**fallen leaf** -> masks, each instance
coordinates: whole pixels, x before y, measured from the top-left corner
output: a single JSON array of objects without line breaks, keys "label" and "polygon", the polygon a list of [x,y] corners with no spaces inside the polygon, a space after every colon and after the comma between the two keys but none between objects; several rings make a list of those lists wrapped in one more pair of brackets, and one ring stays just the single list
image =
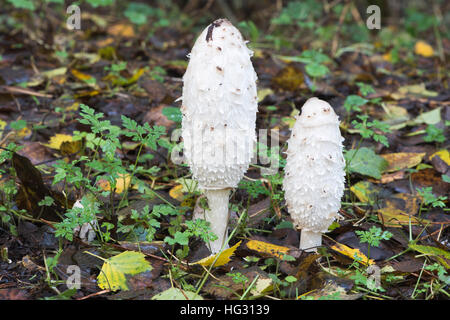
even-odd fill
[{"label": "fallen leaf", "polygon": [[361,181],[350,187],[350,191],[352,191],[359,200],[360,201],[366,203],[373,203],[377,200],[379,192],[380,192],[380,188],[371,183],[367,181]]},{"label": "fallen leaf", "polygon": [[63,142],[69,142],[73,141],[73,137],[71,135],[63,134],[55,134],[54,136],[50,137],[48,144],[44,144],[44,143],[41,144],[52,149],[54,149],[59,150]]},{"label": "fallen leaf", "polygon": [[118,37],[132,38],[135,37],[133,26],[128,24],[119,24],[121,23],[110,26],[107,30],[108,34]]},{"label": "fallen leaf", "polygon": [[285,90],[289,91],[293,91],[298,90],[304,81],[303,73],[298,69],[292,65],[288,65],[279,72],[276,76],[272,78],[272,81],[279,87]]},{"label": "fallen leaf", "polygon": [[418,41],[417,41],[414,47],[414,50],[415,54],[420,55],[424,57],[429,57],[433,56],[434,52],[433,47],[424,41],[420,40]]},{"label": "fallen leaf", "polygon": [[425,124],[430,125],[439,123],[441,120],[441,110],[442,106],[437,108],[430,111],[421,113],[418,117],[411,121],[410,125]]},{"label": "fallen leaf", "polygon": [[357,261],[362,264],[366,266],[370,265],[375,263],[376,262],[372,259],[369,260],[367,256],[362,253],[359,249],[353,249],[345,245],[340,243],[336,243],[335,245],[331,246],[331,249],[352,259],[353,261],[356,258]]},{"label": "fallen leaf", "polygon": [[439,94],[436,92],[427,90],[424,83],[420,83],[422,84],[407,85],[400,87],[396,92],[391,94],[391,97],[396,100],[398,100],[408,98],[414,98],[424,96],[431,97],[435,97]]},{"label": "fallen leaf", "polygon": [[[237,248],[238,248],[242,241],[240,241],[232,247],[222,251],[220,254],[220,252],[214,255],[210,255],[210,256],[193,263],[191,264],[195,265],[197,264],[202,266],[207,267],[213,264],[216,259],[214,266],[214,267],[218,267],[226,264],[232,259],[230,258],[234,253]],[[217,260],[216,260],[217,255],[218,256]]]},{"label": "fallen leaf", "polygon": [[382,221],[384,226],[389,227],[395,227],[399,228],[405,225],[417,225],[421,223],[425,223],[428,221],[424,219],[420,220],[414,216],[418,213],[420,200],[419,198],[405,193],[399,193],[386,200],[386,205],[378,210],[378,216],[381,222]]},{"label": "fallen leaf", "polygon": [[388,165],[384,172],[393,172],[408,168],[411,168],[419,164],[422,160],[426,153],[407,153],[401,152],[403,153],[397,153],[383,154],[379,156],[383,157],[387,161]]},{"label": "fallen leaf", "polygon": [[184,197],[183,192],[183,185],[179,184],[170,189],[169,194],[172,198],[177,199],[175,200],[183,201]]},{"label": "fallen leaf", "polygon": [[151,298],[153,300],[203,300],[203,298],[199,295],[194,292],[182,290],[175,288],[172,287],[156,295]]},{"label": "fallen leaf", "polygon": [[385,170],[388,165],[387,161],[383,158],[378,155],[372,150],[365,147],[360,147],[362,148],[349,150],[345,155],[346,164],[349,171],[372,177],[376,179],[381,179],[381,173]]},{"label": "fallen leaf", "polygon": [[397,172],[385,174],[383,174],[380,180],[381,183],[384,184],[392,182],[396,180],[400,180],[405,178],[405,172],[403,171],[397,171]]},{"label": "fallen leaf", "polygon": [[[116,194],[119,194],[126,190],[130,188],[131,182],[131,175],[127,174],[120,174],[119,172],[118,176],[120,176],[115,180],[116,186],[115,190],[114,190]],[[104,179],[100,179],[97,183],[104,191],[112,191],[112,190],[110,182]]]},{"label": "fallen leaf", "polygon": [[102,289],[108,289],[112,291],[123,290],[128,290],[125,274],[133,275],[150,270],[152,270],[152,266],[145,259],[145,255],[141,253],[132,251],[126,251],[105,260],[100,273],[97,278],[98,282],[98,286]]},{"label": "fallen leaf", "polygon": [[445,267],[445,268],[450,269],[450,253],[442,249],[436,247],[430,246],[420,245],[412,243],[408,244],[409,248],[410,248],[423,254],[436,257]]},{"label": "fallen leaf", "polygon": [[258,101],[259,102],[263,101],[267,96],[272,94],[274,93],[272,89],[268,88],[260,88],[262,89],[258,89],[257,95]]},{"label": "fallen leaf", "polygon": [[448,165],[450,166],[450,153],[448,150],[444,149],[442,150],[440,150],[432,154],[429,158],[431,160],[436,156],[437,156],[442,160]]},{"label": "fallen leaf", "polygon": [[83,81],[84,82],[91,80],[93,77],[90,75],[82,72],[75,69],[71,69],[71,72],[73,76],[79,80]]},{"label": "fallen leaf", "polygon": [[273,288],[273,280],[270,278],[261,278],[257,279],[255,284],[252,288],[250,292],[252,295],[256,296],[264,294],[271,291]]},{"label": "fallen leaf", "polygon": [[282,259],[284,255],[286,255],[290,249],[287,247],[280,246],[265,242],[257,240],[251,240],[247,242],[246,246],[250,249],[256,251],[260,253],[267,254]]}]

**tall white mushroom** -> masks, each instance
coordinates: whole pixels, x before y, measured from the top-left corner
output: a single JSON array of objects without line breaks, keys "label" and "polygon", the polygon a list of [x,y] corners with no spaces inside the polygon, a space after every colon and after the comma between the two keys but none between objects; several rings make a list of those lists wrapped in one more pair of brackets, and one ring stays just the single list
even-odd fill
[{"label": "tall white mushroom", "polygon": [[256,139],[255,127],[257,108],[257,93],[256,84],[257,76],[251,62],[252,51],[248,49],[239,31],[227,19],[218,19],[208,26],[197,39],[189,56],[190,60],[183,78],[182,107],[183,118],[182,123],[182,134],[184,145],[184,155],[195,179],[207,197],[209,209],[205,213],[205,219],[210,222],[211,230],[218,236],[217,240],[209,243],[211,253],[220,252],[226,238],[229,213],[228,208],[230,189],[235,188],[247,170],[253,155],[253,146]]},{"label": "tall white mushroom", "polygon": [[308,99],[302,108],[301,115],[297,117],[291,136],[288,141],[287,160],[283,185],[288,210],[295,224],[301,231],[300,249],[306,249],[306,251],[314,251],[322,242],[322,235],[336,218],[340,218],[339,211],[344,190],[345,162],[342,152],[342,138],[339,128],[339,122],[338,117],[329,103],[315,97]]}]

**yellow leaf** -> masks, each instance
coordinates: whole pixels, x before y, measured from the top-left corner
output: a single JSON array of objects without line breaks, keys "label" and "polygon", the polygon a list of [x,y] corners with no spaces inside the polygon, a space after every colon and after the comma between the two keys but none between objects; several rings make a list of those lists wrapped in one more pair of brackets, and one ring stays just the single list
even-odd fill
[{"label": "yellow leaf", "polygon": [[[116,184],[115,193],[119,194],[123,192],[124,190],[129,189],[131,182],[131,175],[127,174],[117,174],[120,176],[115,180]],[[101,187],[104,191],[111,191],[111,187],[110,182],[104,179],[100,179],[97,183],[97,185]]]},{"label": "yellow leaf", "polygon": [[289,250],[289,248],[281,246],[276,245],[269,243],[257,240],[251,240],[246,243],[248,248],[264,254],[268,254],[276,257],[281,259],[285,255],[286,255]]},{"label": "yellow leaf", "polygon": [[145,70],[144,68],[141,68],[139,69],[133,73],[133,75],[128,79],[127,80],[127,84],[132,84],[138,81],[140,77],[144,74]]},{"label": "yellow leaf", "polygon": [[299,69],[292,65],[288,65],[275,75],[272,80],[277,86],[285,90],[290,91],[294,91],[300,88],[304,81],[303,73]]},{"label": "yellow leaf", "polygon": [[220,253],[220,252],[215,255],[210,256],[193,263],[194,265],[197,264],[207,267],[211,265],[214,261],[219,254],[219,256],[214,265],[214,267],[218,267],[226,264],[231,260],[230,258],[234,253],[237,248],[241,243],[243,241],[240,241],[232,247],[225,250]]},{"label": "yellow leaf", "polygon": [[382,57],[383,60],[388,62],[392,62],[392,57],[391,52],[387,52],[389,53],[384,54]]},{"label": "yellow leaf", "polygon": [[77,111],[79,108],[79,104],[78,102],[74,102],[72,105],[66,108],[66,111]]},{"label": "yellow leaf", "polygon": [[388,167],[383,172],[392,172],[397,171],[408,168],[411,168],[419,164],[422,160],[426,153],[408,153],[402,152],[404,153],[396,153],[384,154],[380,155],[388,162]]},{"label": "yellow leaf", "polygon": [[73,141],[73,137],[71,135],[63,134],[57,134],[53,136],[50,139],[48,144],[42,144],[45,146],[50,147],[48,148],[59,150],[63,142],[71,142]]},{"label": "yellow leaf", "polygon": [[183,192],[183,185],[180,184],[170,189],[169,194],[171,197],[179,201],[183,201],[184,197]]},{"label": "yellow leaf", "polygon": [[86,81],[92,79],[92,76],[79,71],[75,69],[71,69],[71,72],[73,76],[82,81]]},{"label": "yellow leaf", "polygon": [[7,124],[8,123],[0,119],[0,138],[2,137],[3,131]]},{"label": "yellow leaf", "polygon": [[144,254],[132,251],[126,251],[105,260],[100,273],[97,278],[98,282],[98,286],[102,289],[107,289],[114,291],[121,289],[124,290],[128,290],[125,274],[134,275],[148,270],[152,270],[152,266],[145,259]]},{"label": "yellow leaf", "polygon": [[259,89],[257,93],[258,102],[260,102],[264,100],[266,96],[273,94],[273,90],[269,88],[261,88],[263,89]]},{"label": "yellow leaf", "polygon": [[[399,99],[418,97],[423,96],[434,97],[438,95],[438,93],[434,91],[427,90],[424,83],[419,83],[421,84],[406,85],[401,87],[395,92],[391,94],[391,97],[396,100],[401,100]],[[432,111],[436,112],[437,108],[432,110]]]},{"label": "yellow leaf", "polygon": [[107,32],[111,35],[116,36],[130,38],[135,37],[135,35],[134,30],[132,26],[127,24],[121,24],[119,23],[108,28]]},{"label": "yellow leaf", "polygon": [[417,55],[420,55],[424,57],[429,57],[433,56],[434,52],[432,46],[427,43],[423,41],[417,41],[415,45],[414,50]]},{"label": "yellow leaf", "polygon": [[414,215],[417,214],[419,207],[419,198],[409,194],[399,193],[386,200],[386,206],[378,210],[378,218],[382,221],[384,226],[389,227],[400,227],[403,225],[416,225],[421,222],[426,224],[427,220],[423,219],[419,221]]},{"label": "yellow leaf", "polygon": [[273,288],[273,280],[270,278],[261,278],[256,281],[255,285],[251,290],[251,294],[253,294],[255,296],[263,294],[268,292],[272,290]]},{"label": "yellow leaf", "polygon": [[[450,154],[448,150],[444,149],[436,152],[430,156],[430,160],[434,159],[432,158],[436,156],[437,156],[441,159],[448,165],[450,165]],[[1,123],[0,125],[0,130],[1,128]]]},{"label": "yellow leaf", "polygon": [[79,141],[64,141],[62,142],[60,147],[60,151],[62,155],[70,155],[78,152],[79,151],[80,151],[82,144],[81,140],[77,140]]},{"label": "yellow leaf", "polygon": [[375,263],[373,259],[369,260],[367,256],[362,253],[359,249],[353,249],[345,245],[340,243],[337,243],[330,248],[354,260],[356,256],[358,262],[362,264],[367,266]]},{"label": "yellow leaf", "polygon": [[367,181],[361,181],[350,187],[350,189],[356,196],[361,202],[369,203],[373,203],[376,199],[379,192],[380,192],[380,188],[377,187],[371,183]]},{"label": "yellow leaf", "polygon": [[17,131],[17,137],[20,138],[24,138],[30,136],[32,132],[29,128],[25,127],[21,129],[22,130]]}]

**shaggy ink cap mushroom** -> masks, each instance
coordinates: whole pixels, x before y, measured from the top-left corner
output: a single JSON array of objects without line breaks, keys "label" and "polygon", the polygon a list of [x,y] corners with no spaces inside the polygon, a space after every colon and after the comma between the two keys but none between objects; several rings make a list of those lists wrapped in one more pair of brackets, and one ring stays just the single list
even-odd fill
[{"label": "shaggy ink cap mushroom", "polygon": [[316,247],[321,245],[321,234],[326,232],[328,228],[335,219],[340,217],[338,213],[341,205],[341,198],[344,191],[345,163],[342,151],[342,138],[339,128],[339,120],[332,107],[325,101],[315,98],[311,98],[303,105],[301,115],[297,119],[288,142],[287,159],[283,184],[287,207],[296,227],[301,229],[301,235],[300,248],[312,252]]},{"label": "shaggy ink cap mushroom", "polygon": [[189,63],[183,79],[182,106],[182,134],[184,145],[184,156],[199,187],[205,191],[210,210],[206,210],[205,217],[210,223],[212,231],[218,236],[218,240],[210,243],[211,252],[218,252],[225,239],[228,220],[228,197],[231,189],[236,187],[248,168],[253,155],[253,147],[256,140],[255,127],[256,123],[257,101],[256,75],[251,62],[252,51],[248,49],[239,31],[226,19],[219,19],[204,29],[196,41],[189,55]]}]

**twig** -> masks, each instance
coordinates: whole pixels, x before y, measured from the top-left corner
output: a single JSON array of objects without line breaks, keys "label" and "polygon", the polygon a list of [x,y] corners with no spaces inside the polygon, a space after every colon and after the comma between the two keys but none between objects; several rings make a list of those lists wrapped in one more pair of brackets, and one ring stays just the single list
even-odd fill
[{"label": "twig", "polygon": [[11,86],[2,85],[1,87],[0,85],[0,89],[3,89],[11,93],[17,93],[34,96],[48,98],[52,98],[53,96],[48,94],[44,94],[33,90]]},{"label": "twig", "polygon": [[347,3],[344,7],[339,18],[339,23],[335,32],[332,42],[332,46],[331,50],[332,56],[334,56],[336,52],[338,47],[338,43],[339,33],[343,23],[346,16],[351,3]]},{"label": "twig", "polygon": [[77,300],[84,300],[90,298],[94,296],[97,296],[105,293],[109,293],[111,291],[107,289],[105,290],[103,290],[86,296],[84,296],[80,298],[76,299]]}]

